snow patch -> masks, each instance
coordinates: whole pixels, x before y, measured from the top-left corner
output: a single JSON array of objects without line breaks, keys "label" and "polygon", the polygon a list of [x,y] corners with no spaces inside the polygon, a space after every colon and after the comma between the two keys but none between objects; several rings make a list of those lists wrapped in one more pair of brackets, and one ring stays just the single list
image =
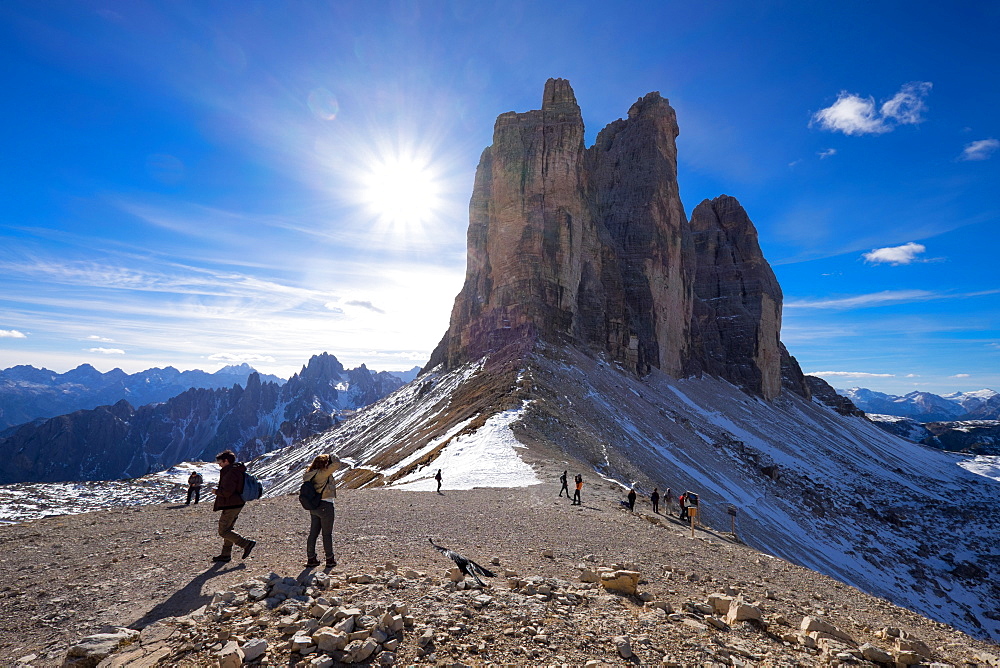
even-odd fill
[{"label": "snow patch", "polygon": [[981,455],[959,462],[958,465],[972,473],[998,481],[1000,481],[1000,457],[994,456]]},{"label": "snow patch", "polygon": [[430,468],[426,467],[402,479],[393,488],[415,491],[433,491],[437,488],[434,476],[439,467],[442,471],[442,489],[455,490],[466,490],[478,487],[523,487],[541,483],[532,468],[521,459],[515,449],[524,448],[513,435],[511,426],[523,417],[529,402],[525,401],[521,408],[501,412],[489,418],[483,426],[472,433],[456,437],[444,448]]}]

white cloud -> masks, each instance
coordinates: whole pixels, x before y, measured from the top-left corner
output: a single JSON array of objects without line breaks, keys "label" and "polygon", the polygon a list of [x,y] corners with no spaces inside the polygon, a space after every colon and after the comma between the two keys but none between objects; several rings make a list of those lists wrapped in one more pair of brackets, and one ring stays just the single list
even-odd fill
[{"label": "white cloud", "polygon": [[125,351],[123,349],[111,348],[97,347],[88,349],[89,352],[102,354],[109,355],[124,355]]},{"label": "white cloud", "polygon": [[816,154],[821,158],[819,159],[824,159],[832,156],[836,154],[837,150],[833,148],[829,148],[819,152]]},{"label": "white cloud", "polygon": [[896,303],[916,302],[944,298],[941,294],[923,290],[892,290],[849,297],[809,300],[805,299],[794,299],[785,301],[784,307],[793,309],[798,308],[821,308],[838,309],[861,308]]},{"label": "white cloud", "polygon": [[209,360],[218,361],[234,364],[259,362],[272,363],[276,361],[274,357],[268,355],[264,355],[256,353],[216,353],[208,357]]},{"label": "white cloud", "polygon": [[965,161],[979,161],[989,159],[1000,146],[1000,140],[989,138],[968,143],[964,148],[962,153],[959,159]]},{"label": "white cloud", "polygon": [[370,301],[364,300],[352,300],[345,302],[347,305],[356,306],[381,314],[385,314],[385,311],[373,305]]},{"label": "white cloud", "polygon": [[808,372],[807,375],[826,377],[826,376],[839,377],[864,378],[888,378],[895,377],[894,374],[883,374],[866,372],[844,371],[818,371],[816,372]]},{"label": "white cloud", "polygon": [[91,340],[100,342],[109,343],[115,342],[112,339],[95,335],[91,335],[87,337],[87,340]]},{"label": "white cloud", "polygon": [[810,127],[814,124],[825,130],[842,132],[848,135],[879,134],[889,132],[899,125],[920,123],[923,119],[922,114],[926,108],[924,100],[933,85],[929,82],[912,82],[902,86],[900,91],[877,108],[873,96],[863,97],[843,90],[832,105],[817,112],[810,121]]},{"label": "white cloud", "polygon": [[929,94],[932,87],[932,82],[912,82],[903,85],[900,91],[892,98],[884,103],[881,108],[883,118],[894,120],[898,124],[917,124],[923,121],[921,114],[927,109],[923,99]]},{"label": "white cloud", "polygon": [[0,338],[26,338],[26,335],[24,333],[17,330],[6,330],[0,329]]},{"label": "white cloud", "polygon": [[875,249],[862,255],[866,262],[872,264],[880,264],[885,263],[895,266],[909,264],[922,260],[916,256],[926,251],[926,247],[920,244],[909,242],[900,246],[892,247],[887,247]]},{"label": "white cloud", "polygon": [[952,374],[951,378],[969,378],[971,374],[964,373],[961,373],[953,375]]}]

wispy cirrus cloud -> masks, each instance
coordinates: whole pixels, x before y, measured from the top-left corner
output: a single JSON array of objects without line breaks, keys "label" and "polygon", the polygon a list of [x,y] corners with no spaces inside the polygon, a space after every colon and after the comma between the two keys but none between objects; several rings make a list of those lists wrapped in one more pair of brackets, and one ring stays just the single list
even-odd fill
[{"label": "wispy cirrus cloud", "polygon": [[114,341],[113,339],[96,335],[91,335],[85,338],[88,340],[100,342],[105,343],[113,343]]},{"label": "wispy cirrus cloud", "polygon": [[895,374],[876,373],[855,371],[809,371],[807,375],[826,377],[864,378],[890,378],[895,377]]},{"label": "wispy cirrus cloud", "polygon": [[990,138],[979,140],[968,143],[964,148],[962,153],[959,157],[959,160],[966,161],[981,161],[990,158],[1000,147],[1000,140]]},{"label": "wispy cirrus cloud", "polygon": [[89,348],[87,352],[97,353],[107,355],[124,355],[126,350],[115,348],[96,347],[94,348]]},{"label": "wispy cirrus cloud", "polygon": [[8,330],[4,329],[0,329],[0,338],[26,338],[26,334],[18,330],[12,329]]},{"label": "wispy cirrus cloud", "polygon": [[958,373],[960,374],[955,374],[949,377],[954,378],[969,378],[971,374],[965,373]]},{"label": "wispy cirrus cloud", "polygon": [[821,160],[832,156],[837,153],[837,150],[833,148],[829,148],[824,150],[817,153]]},{"label": "wispy cirrus cloud", "polygon": [[872,96],[863,97],[843,90],[832,105],[815,113],[810,123],[824,130],[844,133],[849,135],[881,134],[891,131],[900,125],[917,124],[923,121],[922,115],[926,108],[925,99],[932,87],[932,82],[912,82],[903,85],[894,96],[878,106]]},{"label": "wispy cirrus cloud", "polygon": [[924,245],[913,242],[909,242],[899,246],[878,248],[861,255],[868,264],[888,264],[895,266],[910,264],[916,262],[928,261],[919,257],[927,249]]},{"label": "wispy cirrus cloud", "polygon": [[385,311],[373,305],[370,301],[362,300],[352,300],[345,302],[346,305],[355,306],[369,310],[373,312],[381,314],[385,314]]},{"label": "wispy cirrus cloud", "polygon": [[945,298],[942,294],[924,290],[888,290],[879,292],[847,297],[816,299],[792,299],[784,301],[784,308],[789,309],[847,309],[871,307],[884,305],[917,302]]},{"label": "wispy cirrus cloud", "polygon": [[273,363],[277,360],[272,356],[258,353],[244,352],[229,352],[225,353],[217,353],[209,355],[207,359],[214,361],[220,361],[229,364],[254,363],[258,362]]}]

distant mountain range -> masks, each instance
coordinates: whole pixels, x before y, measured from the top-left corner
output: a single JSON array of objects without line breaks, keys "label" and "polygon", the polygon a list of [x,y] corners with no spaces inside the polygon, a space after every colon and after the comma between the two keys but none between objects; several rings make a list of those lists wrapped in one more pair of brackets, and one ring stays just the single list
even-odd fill
[{"label": "distant mountain range", "polygon": [[[88,363],[62,374],[28,365],[22,365],[0,370],[0,435],[10,427],[41,418],[46,418],[104,405],[111,405],[123,400],[134,406],[163,402],[191,388],[222,389],[236,385],[245,386],[250,375],[258,372],[245,363],[225,367],[213,373],[198,370],[180,371],[172,367],[150,369],[130,375],[117,368],[103,374]],[[285,380],[271,375],[260,375],[260,381],[282,384]]]},{"label": "distant mountain range", "polygon": [[911,418],[917,422],[928,422],[966,420],[1000,420],[1000,393],[988,388],[970,392],[957,392],[941,396],[927,392],[914,391],[902,396],[887,394],[864,388],[837,389],[837,393],[850,399],[855,405],[866,413],[886,415]]},{"label": "distant mountain range", "polygon": [[[185,461],[210,460],[220,450],[232,448],[241,459],[248,459],[335,426],[342,416],[377,400],[404,385],[402,379],[386,372],[372,372],[363,365],[347,371],[335,357],[326,353],[312,357],[307,365],[284,384],[264,380],[252,370],[242,387],[231,373],[227,388],[191,388],[163,401],[135,407],[125,399],[91,409],[80,410],[51,418],[40,418],[7,431],[0,440],[0,483],[105,480],[135,477]],[[19,367],[23,376],[30,376],[29,368]],[[92,378],[103,374],[82,372]]]}]

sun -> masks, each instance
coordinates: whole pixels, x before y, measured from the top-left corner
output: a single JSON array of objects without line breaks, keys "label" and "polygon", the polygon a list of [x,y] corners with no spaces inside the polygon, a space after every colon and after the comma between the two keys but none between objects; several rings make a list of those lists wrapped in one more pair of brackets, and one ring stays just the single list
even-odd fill
[{"label": "sun", "polygon": [[393,226],[421,225],[430,222],[441,205],[441,200],[439,180],[434,169],[429,161],[413,155],[396,154],[382,157],[372,161],[362,179],[361,199],[365,206],[380,222]]}]

